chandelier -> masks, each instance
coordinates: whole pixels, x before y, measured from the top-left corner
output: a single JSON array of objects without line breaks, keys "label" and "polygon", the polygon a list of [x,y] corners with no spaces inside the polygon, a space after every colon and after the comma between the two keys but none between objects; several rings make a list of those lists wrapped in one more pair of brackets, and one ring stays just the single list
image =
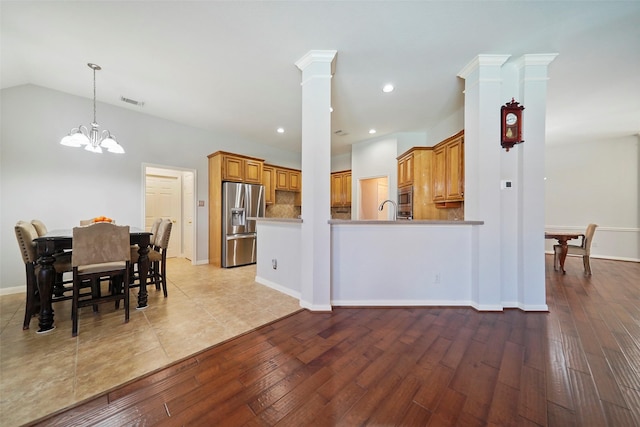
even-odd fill
[{"label": "chandelier", "polygon": [[121,154],[125,152],[122,146],[116,141],[115,136],[105,129],[100,132],[96,119],[96,83],[95,74],[97,70],[101,70],[101,66],[91,63],[86,64],[93,70],[93,121],[90,129],[83,125],[73,128],[66,136],[61,139],[60,144],[72,147],[80,147],[84,146],[87,151],[98,153],[102,153],[102,149],[106,149],[108,152]]}]

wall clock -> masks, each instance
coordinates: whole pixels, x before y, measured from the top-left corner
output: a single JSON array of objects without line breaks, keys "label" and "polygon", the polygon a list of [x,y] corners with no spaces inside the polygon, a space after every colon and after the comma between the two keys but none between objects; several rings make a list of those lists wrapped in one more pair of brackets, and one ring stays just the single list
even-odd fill
[{"label": "wall clock", "polygon": [[516,144],[524,142],[522,135],[522,112],[525,106],[521,106],[512,98],[511,102],[507,103],[501,107],[501,146],[506,149],[507,152]]}]

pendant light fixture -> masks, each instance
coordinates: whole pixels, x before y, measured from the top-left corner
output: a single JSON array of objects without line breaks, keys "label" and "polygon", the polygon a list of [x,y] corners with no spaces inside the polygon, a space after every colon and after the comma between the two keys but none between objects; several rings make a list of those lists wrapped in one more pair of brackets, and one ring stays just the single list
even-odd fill
[{"label": "pendant light fixture", "polygon": [[101,66],[91,63],[86,64],[93,70],[93,120],[90,131],[86,126],[82,125],[72,129],[68,135],[62,138],[59,144],[72,147],[80,147],[84,146],[86,150],[96,153],[102,153],[102,148],[112,153],[121,154],[125,152],[122,146],[116,141],[115,136],[105,129],[100,132],[96,119],[96,83],[95,72],[101,70]]}]

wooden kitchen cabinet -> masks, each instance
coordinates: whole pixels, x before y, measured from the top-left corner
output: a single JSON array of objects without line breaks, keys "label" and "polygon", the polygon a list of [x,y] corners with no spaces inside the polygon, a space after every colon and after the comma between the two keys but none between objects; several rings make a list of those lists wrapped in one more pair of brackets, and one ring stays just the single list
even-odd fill
[{"label": "wooden kitchen cabinet", "polygon": [[263,169],[263,176],[262,183],[265,189],[265,204],[269,205],[275,203],[275,176],[276,168],[273,166],[264,164]]},{"label": "wooden kitchen cabinet", "polygon": [[413,208],[412,215],[414,220],[423,220],[442,219],[441,214],[436,207],[433,201],[432,190],[433,147],[414,147],[398,157],[398,189],[403,190],[410,186],[412,193]]},{"label": "wooden kitchen cabinet", "polygon": [[218,152],[213,155],[220,155],[222,163],[222,181],[228,181],[261,184],[263,178],[262,176],[263,160],[224,152]]},{"label": "wooden kitchen cabinet", "polygon": [[414,154],[411,150],[398,158],[398,188],[404,187],[413,184],[414,176]]},{"label": "wooden kitchen cabinet", "polygon": [[222,183],[226,181],[262,184],[263,178],[263,165],[264,161],[261,159],[225,152],[219,151],[208,155],[209,171],[209,263],[214,265],[220,267],[222,263],[222,243],[223,239],[222,232],[221,216],[222,208]]},{"label": "wooden kitchen cabinet", "polygon": [[278,166],[275,170],[276,177],[275,184],[275,189],[278,190],[299,192],[301,189],[301,171],[292,169],[284,168],[278,168]]},{"label": "wooden kitchen cabinet", "polygon": [[348,171],[335,172],[331,174],[331,207],[351,207],[351,194],[352,174],[350,170]]},{"label": "wooden kitchen cabinet", "polygon": [[446,139],[434,147],[433,154],[433,200],[438,208],[447,208],[460,207],[464,199],[464,131],[462,131]]}]

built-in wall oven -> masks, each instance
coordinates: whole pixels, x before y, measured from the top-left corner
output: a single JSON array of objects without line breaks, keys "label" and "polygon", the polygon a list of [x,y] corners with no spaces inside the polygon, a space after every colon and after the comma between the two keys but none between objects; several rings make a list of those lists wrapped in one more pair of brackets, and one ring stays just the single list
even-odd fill
[{"label": "built-in wall oven", "polygon": [[398,206],[397,219],[413,219],[413,191],[412,186],[407,186],[398,189]]}]

